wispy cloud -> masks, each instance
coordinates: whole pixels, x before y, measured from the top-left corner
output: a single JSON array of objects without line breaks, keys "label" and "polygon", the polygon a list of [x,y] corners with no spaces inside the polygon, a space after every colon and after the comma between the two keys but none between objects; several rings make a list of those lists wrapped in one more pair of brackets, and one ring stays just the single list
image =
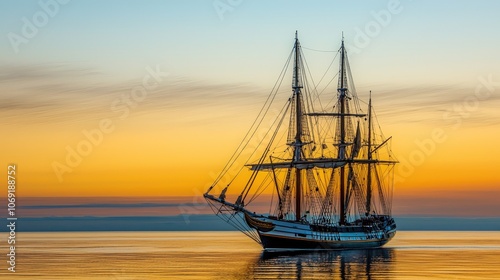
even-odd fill
[{"label": "wispy cloud", "polygon": [[[40,123],[61,123],[85,121],[107,117],[114,114],[111,107],[115,100],[125,103],[122,99],[127,97],[133,88],[142,83],[142,77],[132,80],[112,84],[104,81],[103,74],[93,69],[76,67],[59,64],[42,65],[4,66],[0,72],[0,109],[3,114],[9,116],[23,116],[14,120],[18,122]],[[247,85],[235,84],[217,84],[180,77],[171,75],[146,97],[137,108],[131,105],[135,112],[140,114],[161,111],[169,112],[177,110],[184,110],[187,120],[200,108],[210,108],[218,112],[229,109],[233,106],[256,104],[255,97],[265,95],[265,91]]]},{"label": "wispy cloud", "polygon": [[451,190],[447,191],[439,190],[414,192],[396,195],[394,202],[393,212],[397,215],[455,217],[499,217],[500,209],[500,205],[498,202],[500,191],[495,189],[489,190],[479,190],[477,186],[475,191]]},{"label": "wispy cloud", "polygon": [[[94,69],[60,64],[37,65],[4,65],[0,71],[0,109],[3,114],[9,116],[23,116],[8,121],[26,122],[61,123],[87,121],[114,115],[110,108],[113,101],[128,95],[133,88],[141,83],[142,77],[132,80],[116,83],[105,82],[104,74]],[[254,106],[258,108],[263,102],[268,90],[248,84],[233,83],[219,84],[171,75],[146,97],[137,108],[132,108],[136,114],[142,114],[160,111],[180,114],[185,122],[203,120],[207,116],[196,113],[207,108],[222,115],[224,111],[235,113],[243,106]],[[451,116],[459,114],[459,109],[474,93],[474,88],[463,85],[430,85],[410,87],[399,87],[392,85],[375,85],[371,88],[382,88],[383,91],[373,93],[375,108],[380,117],[395,123],[422,122],[434,125],[448,125],[451,123],[442,116],[447,112]],[[485,100],[478,100],[478,108],[467,121],[483,125],[498,124],[500,120],[494,117],[496,113],[495,109],[499,104],[500,94],[492,94]],[[288,98],[285,93],[282,98]]]},{"label": "wispy cloud", "polygon": [[[446,126],[454,123],[449,120],[462,114],[466,106],[475,106],[474,110],[468,112],[467,121],[473,124],[484,125],[500,124],[500,119],[496,118],[497,113],[494,109],[500,105],[500,94],[491,94],[487,98],[474,100],[475,96],[475,88],[464,85],[425,85],[427,86],[405,87],[391,87],[381,92],[374,93],[373,97],[375,110],[378,112],[379,116],[394,123],[402,123],[415,122]],[[380,89],[384,86],[378,86]],[[444,116],[445,112],[449,114]]]},{"label": "wispy cloud", "polygon": [[174,215],[184,214],[183,209],[196,209],[196,214],[207,214],[212,213],[210,208],[201,197],[68,197],[64,198],[56,197],[27,197],[23,198],[23,202],[18,205],[17,212],[20,217],[53,217],[72,216],[76,217],[87,216],[151,216]]},{"label": "wispy cloud", "polygon": [[[23,232],[43,232],[66,231],[228,231],[226,230],[235,231],[233,227],[214,215],[193,215],[187,224],[182,215],[160,216],[150,216],[94,217],[90,216],[82,217],[70,217],[66,216],[58,217],[47,217],[23,218],[23,223],[19,225]],[[500,228],[499,218],[475,218],[453,217],[395,217],[397,225],[399,230],[487,230],[498,231]],[[9,229],[1,227],[0,232],[5,232]]]},{"label": "wispy cloud", "polygon": [[49,205],[25,205],[27,206],[22,205],[17,208],[21,209],[54,209],[77,208],[143,208],[166,207],[178,207],[182,206],[193,207],[207,206],[207,203],[191,203],[185,202],[187,203],[102,203],[80,204],[71,204]]}]

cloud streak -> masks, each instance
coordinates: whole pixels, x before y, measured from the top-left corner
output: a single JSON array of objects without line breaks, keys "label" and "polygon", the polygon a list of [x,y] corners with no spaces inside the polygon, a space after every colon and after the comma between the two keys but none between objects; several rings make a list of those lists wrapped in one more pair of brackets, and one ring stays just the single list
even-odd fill
[{"label": "cloud streak", "polygon": [[[149,216],[135,217],[131,216],[115,217],[48,217],[24,218],[18,229],[20,232],[43,232],[66,231],[235,231],[233,227],[214,215],[193,215],[187,224],[182,215],[174,215],[172,216]],[[457,217],[453,218],[445,217],[395,217],[399,230],[489,230],[496,231],[500,230],[500,218],[465,218]],[[9,228],[1,228],[0,232],[5,232]]]},{"label": "cloud streak", "polygon": [[[471,106],[470,100],[475,97],[475,88],[471,87],[451,85],[437,85],[435,86],[404,87],[389,89],[373,95],[374,102],[374,106],[380,117],[388,120],[393,123],[404,123],[413,122],[426,123],[432,125],[436,125],[447,126],[453,123],[450,119],[463,115],[464,107]],[[500,104],[500,94],[491,94],[487,98],[481,99],[477,99],[476,109],[469,112],[471,114],[467,118],[467,122],[479,125],[491,125],[500,124],[500,119],[496,118],[496,111],[491,109],[497,108]],[[449,115],[449,119],[445,118]]]},{"label": "cloud streak", "polygon": [[[17,116],[21,114],[22,118],[17,118],[17,122],[40,123],[63,123],[84,121],[100,119],[114,114],[111,108],[114,101],[130,94],[131,90],[142,82],[141,77],[134,81],[128,81],[118,84],[111,84],[103,82],[96,82],[103,80],[102,73],[88,68],[78,68],[66,65],[49,64],[45,65],[4,66],[0,73],[0,110],[5,115]],[[182,77],[169,76],[157,89],[151,91],[143,102],[136,108],[132,108],[139,114],[149,113],[158,111],[183,113],[189,119],[197,110],[208,108],[218,111],[231,110],[231,107],[247,106],[249,104],[258,104],[255,96],[265,96],[264,91],[254,88],[249,85],[233,84],[214,84],[201,81],[195,81]]]},{"label": "cloud streak", "polygon": [[[141,77],[134,81],[127,81],[117,84],[111,84],[104,82],[103,74],[95,69],[58,64],[5,66],[0,71],[0,110],[5,115],[22,115],[15,121],[22,122],[61,123],[89,121],[112,116],[111,105],[113,101],[127,94],[136,86],[141,83]],[[240,112],[242,108],[261,108],[268,91],[248,84],[217,84],[171,75],[154,90],[148,96],[137,108],[133,108],[137,114],[145,114],[157,112],[174,113],[179,115],[185,122],[206,120],[204,114],[196,114],[201,110],[211,110],[220,114],[228,112],[225,116],[229,116],[233,113]],[[371,88],[382,88],[380,92],[374,91],[373,96],[375,108],[380,117],[394,123],[418,122],[433,125],[449,125],[450,121],[442,116],[447,113],[457,115],[458,108],[474,94],[474,88],[454,85],[431,85],[412,87],[399,87],[392,85],[375,85]],[[475,124],[488,125],[500,124],[500,120],[494,117],[496,113],[495,109],[500,103],[500,94],[491,94],[486,100],[478,100],[478,107],[467,121]],[[289,92],[283,89],[282,99],[288,98]]]},{"label": "cloud streak", "polygon": [[79,204],[52,205],[28,205],[24,206],[22,205],[17,208],[22,209],[55,209],[78,208],[145,208],[168,207],[179,207],[183,206],[188,207],[204,207],[208,205],[205,203],[191,203],[185,202],[187,203],[101,203]]}]

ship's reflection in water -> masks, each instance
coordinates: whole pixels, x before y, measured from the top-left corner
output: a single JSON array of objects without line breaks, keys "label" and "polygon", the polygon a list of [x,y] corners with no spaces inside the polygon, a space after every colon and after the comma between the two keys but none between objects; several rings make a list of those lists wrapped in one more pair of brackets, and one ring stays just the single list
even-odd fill
[{"label": "ship's reflection in water", "polygon": [[395,250],[380,248],[378,249],[352,250],[336,251],[320,251],[304,253],[287,253],[263,252],[259,259],[249,267],[250,279],[358,279],[386,279],[390,272],[392,264],[395,258]]}]

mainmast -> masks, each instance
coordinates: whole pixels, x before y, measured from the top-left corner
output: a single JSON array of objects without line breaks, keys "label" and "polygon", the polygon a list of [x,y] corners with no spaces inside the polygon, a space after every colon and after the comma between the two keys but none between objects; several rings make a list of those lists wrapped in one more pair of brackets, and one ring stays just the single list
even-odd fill
[{"label": "mainmast", "polygon": [[[340,82],[338,90],[339,95],[340,109],[340,138],[338,158],[341,160],[345,159],[345,149],[346,145],[345,138],[346,131],[345,126],[346,93],[347,91],[346,85],[345,70],[345,57],[344,40],[342,37],[342,43],[341,47],[340,76],[339,75]],[[345,199],[346,195],[345,186],[345,168],[343,165],[340,169],[340,217],[339,224],[343,226],[346,222],[346,218]]]},{"label": "mainmast", "polygon": [[[296,132],[294,144],[294,153],[293,162],[297,162],[301,161],[302,153],[302,133],[302,113],[301,94],[301,90],[302,86],[300,82],[299,76],[300,68],[300,45],[296,30],[295,39],[295,58],[294,69],[293,86],[292,86],[295,98],[296,120]],[[296,175],[295,188],[295,201],[296,221],[300,221],[301,217],[301,172],[299,168],[296,168],[295,171]]]}]

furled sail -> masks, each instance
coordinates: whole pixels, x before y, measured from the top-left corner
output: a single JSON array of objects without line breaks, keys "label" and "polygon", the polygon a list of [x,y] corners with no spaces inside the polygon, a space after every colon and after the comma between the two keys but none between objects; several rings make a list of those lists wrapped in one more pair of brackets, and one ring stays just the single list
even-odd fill
[{"label": "furled sail", "polygon": [[300,161],[296,162],[290,161],[279,162],[256,164],[252,164],[246,165],[252,170],[256,170],[263,171],[267,170],[270,171],[274,169],[285,168],[289,168],[293,167],[299,169],[324,168],[334,168],[343,166],[346,164],[346,160],[341,160],[331,158],[327,159],[319,159],[304,161]]},{"label": "furled sail", "polygon": [[353,145],[352,152],[352,158],[358,157],[357,156],[361,148],[361,135],[359,123],[358,121],[356,133]]}]

